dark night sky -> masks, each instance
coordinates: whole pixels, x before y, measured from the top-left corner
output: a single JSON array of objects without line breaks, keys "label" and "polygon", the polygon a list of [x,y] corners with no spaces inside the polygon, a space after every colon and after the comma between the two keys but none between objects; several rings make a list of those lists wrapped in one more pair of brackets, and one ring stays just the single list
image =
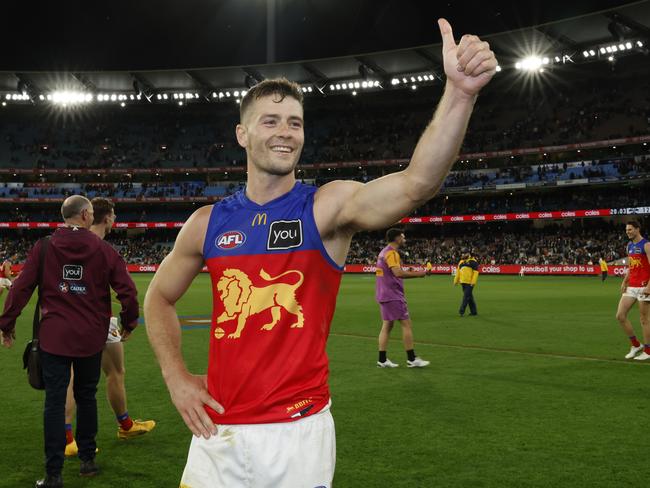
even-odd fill
[{"label": "dark night sky", "polygon": [[[110,70],[184,68],[266,63],[266,0],[167,0],[55,1],[44,2],[12,2],[3,4],[2,15],[0,70],[18,71],[41,70]],[[545,0],[476,2],[396,0],[275,0],[277,5],[276,40],[276,61],[284,61],[339,56],[408,47],[439,42],[439,35],[435,21],[440,16],[448,17],[458,34],[467,32],[487,34],[575,16],[630,3],[626,1]]]}]

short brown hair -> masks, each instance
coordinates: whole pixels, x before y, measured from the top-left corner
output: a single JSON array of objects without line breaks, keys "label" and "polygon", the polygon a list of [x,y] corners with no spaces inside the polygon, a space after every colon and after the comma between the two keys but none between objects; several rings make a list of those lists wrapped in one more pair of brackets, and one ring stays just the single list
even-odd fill
[{"label": "short brown hair", "polygon": [[114,203],[110,200],[106,198],[100,197],[96,197],[91,200],[92,206],[93,204],[94,216],[93,225],[98,225],[103,223],[104,219],[114,211]]},{"label": "short brown hair", "polygon": [[627,222],[626,225],[630,225],[635,228],[638,229],[640,229],[640,225],[638,221],[634,220],[631,220]]},{"label": "short brown hair", "polygon": [[386,233],[386,241],[390,243],[390,242],[394,242],[400,235],[404,233],[404,231],[400,229],[396,228],[390,228]]},{"label": "short brown hair", "polygon": [[242,121],[246,112],[254,101],[267,96],[275,95],[279,98],[273,101],[277,103],[282,102],[287,96],[296,99],[303,106],[303,94],[300,86],[296,83],[288,80],[285,77],[272,79],[264,80],[252,87],[246,94],[241,101],[240,108],[240,121]]}]

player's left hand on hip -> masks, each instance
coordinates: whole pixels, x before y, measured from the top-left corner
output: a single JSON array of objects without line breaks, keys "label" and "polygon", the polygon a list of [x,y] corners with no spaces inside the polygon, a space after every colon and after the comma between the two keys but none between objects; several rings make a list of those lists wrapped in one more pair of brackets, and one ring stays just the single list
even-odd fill
[{"label": "player's left hand on hip", "polygon": [[473,97],[489,82],[496,72],[497,62],[496,58],[488,43],[481,40],[477,35],[464,35],[458,44],[455,42],[451,25],[446,19],[440,18],[438,22],[443,42],[442,52],[444,63],[444,69],[448,82],[469,97]]},{"label": "player's left hand on hip", "polygon": [[124,328],[121,333],[121,342],[126,342],[129,338],[131,335],[131,331],[128,330]]}]

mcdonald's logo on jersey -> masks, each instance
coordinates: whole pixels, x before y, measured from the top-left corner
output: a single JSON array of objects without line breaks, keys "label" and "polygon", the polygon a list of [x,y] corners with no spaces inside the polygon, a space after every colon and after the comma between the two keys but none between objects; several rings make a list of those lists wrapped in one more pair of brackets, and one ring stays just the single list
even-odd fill
[{"label": "mcdonald's logo on jersey", "polygon": [[267,225],[267,214],[265,213],[257,213],[253,219],[251,225],[252,228],[256,225]]}]

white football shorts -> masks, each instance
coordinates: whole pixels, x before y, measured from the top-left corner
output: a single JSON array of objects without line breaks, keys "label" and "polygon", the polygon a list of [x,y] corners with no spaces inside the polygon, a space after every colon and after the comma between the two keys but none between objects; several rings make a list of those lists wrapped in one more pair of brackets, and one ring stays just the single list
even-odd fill
[{"label": "white football shorts", "polygon": [[627,287],[625,293],[623,293],[623,296],[634,298],[639,301],[643,301],[645,302],[650,301],[650,295],[644,295],[643,291],[645,287]]},{"label": "white football shorts", "polygon": [[12,286],[12,282],[10,279],[6,278],[2,277],[4,278],[0,278],[0,287],[7,288],[7,289],[11,287]]},{"label": "white football shorts", "polygon": [[118,318],[113,316],[110,319],[108,335],[106,343],[108,344],[121,342],[122,337],[120,328],[118,322]]},{"label": "white football shorts", "polygon": [[320,412],[305,418],[291,422],[259,424],[217,425],[218,433],[207,440],[202,437],[192,437],[186,465],[179,488],[331,488],[335,466],[336,450],[334,422],[328,406]]}]

